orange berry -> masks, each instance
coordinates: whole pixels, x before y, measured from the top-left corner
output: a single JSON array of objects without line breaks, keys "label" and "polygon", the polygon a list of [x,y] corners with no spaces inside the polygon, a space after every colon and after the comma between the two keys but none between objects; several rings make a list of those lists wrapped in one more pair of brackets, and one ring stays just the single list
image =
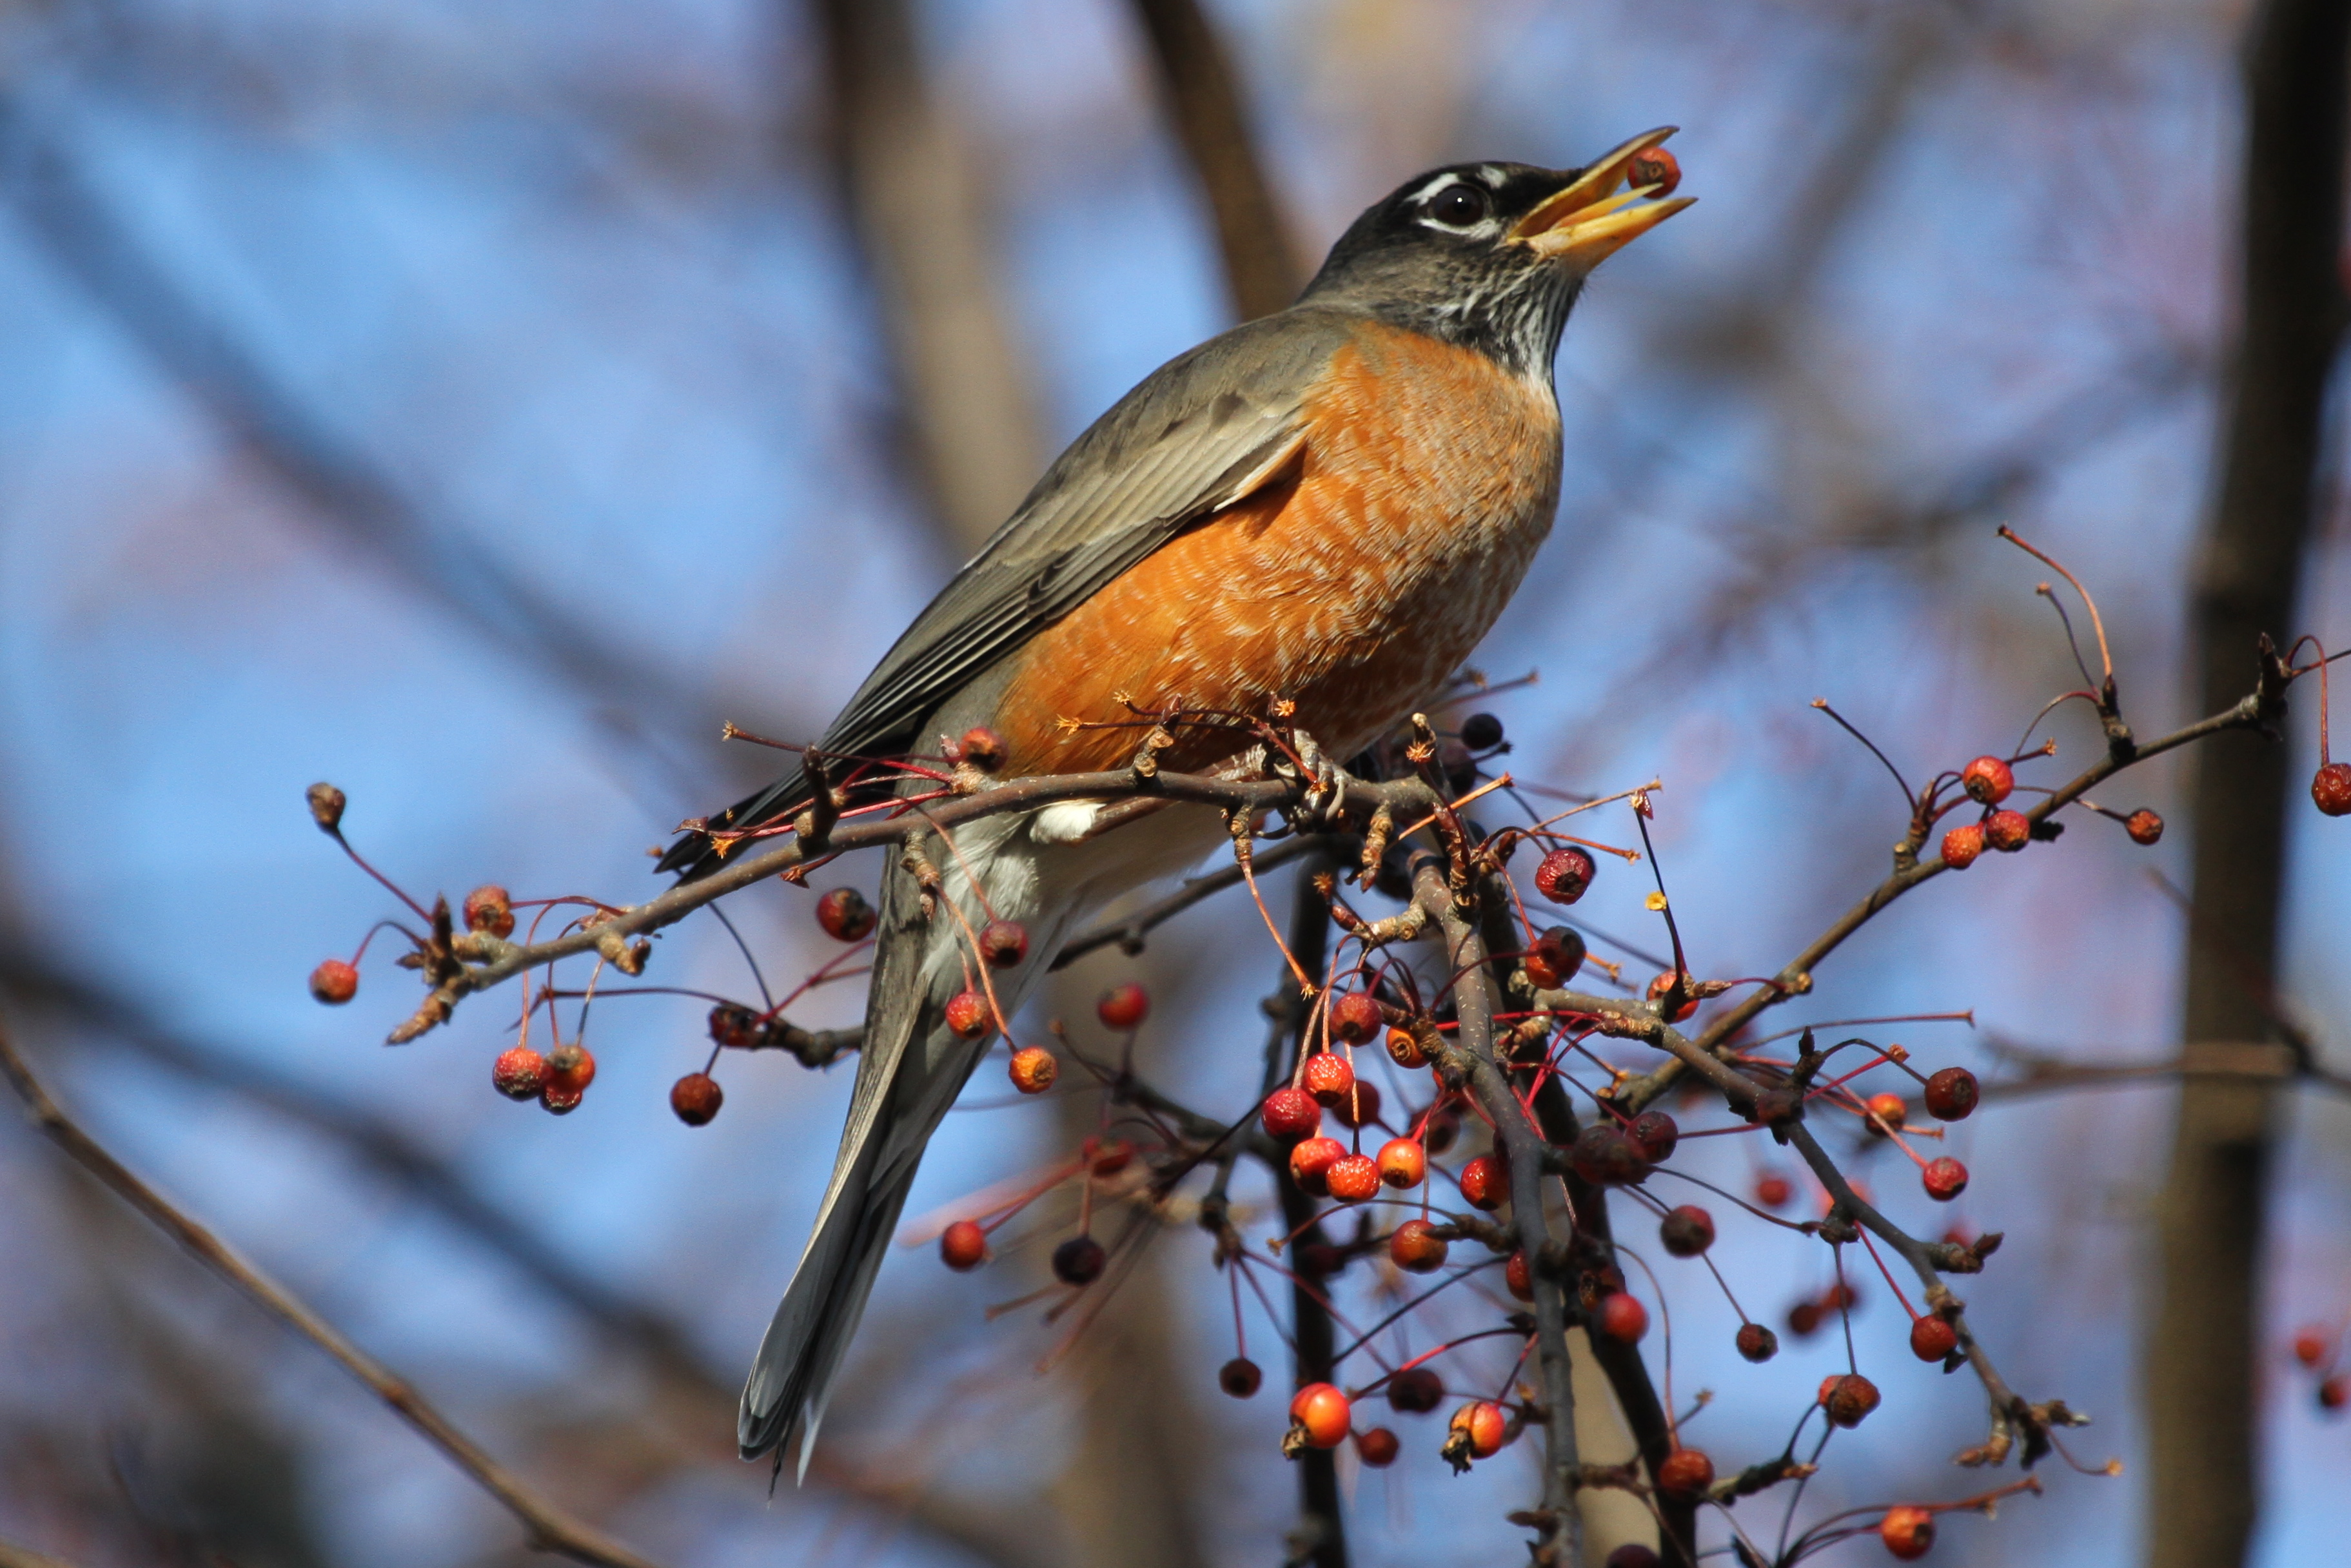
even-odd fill
[{"label": "orange berry", "polygon": [[1322,1105],[1301,1090],[1283,1086],[1268,1095],[1261,1110],[1261,1124],[1265,1132],[1278,1142],[1290,1143],[1312,1136],[1319,1127],[1322,1113]]},{"label": "orange berry", "polygon": [[1677,156],[1665,147],[1653,147],[1635,154],[1625,165],[1627,186],[1633,190],[1647,190],[1656,198],[1669,195],[1677,186],[1682,177]]},{"label": "orange berry", "polygon": [[841,941],[853,943],[863,939],[872,933],[878,920],[875,911],[857,888],[841,887],[829,890],[819,898],[816,907],[817,919],[821,928],[829,935]]},{"label": "orange berry", "polygon": [[1355,1083],[1355,1074],[1344,1055],[1334,1052],[1320,1052],[1306,1059],[1302,1077],[1304,1090],[1323,1106],[1334,1105],[1346,1097]]},{"label": "orange berry", "polygon": [[1418,1186],[1426,1177],[1426,1156],[1419,1144],[1410,1138],[1391,1139],[1382,1146],[1375,1159],[1380,1179],[1388,1186],[1404,1191]]},{"label": "orange berry", "polygon": [[2012,792],[2014,785],[2013,773],[2009,764],[1996,757],[1986,756],[1977,758],[1967,765],[1960,776],[1961,786],[1970,799],[1986,805],[1998,805]]},{"label": "orange berry", "polygon": [[1508,1198],[1508,1175],[1500,1162],[1489,1155],[1471,1159],[1463,1166],[1458,1178],[1459,1187],[1465,1200],[1474,1207],[1489,1212],[1499,1209]]},{"label": "orange berry", "polygon": [[2153,810],[2142,808],[2132,812],[2126,821],[2126,831],[2134,841],[2144,846],[2151,846],[2160,840],[2165,825],[2162,818]]},{"label": "orange berry", "polygon": [[1139,984],[1128,981],[1103,993],[1097,1005],[1097,1018],[1105,1028],[1118,1031],[1130,1031],[1140,1027],[1148,1015],[1149,1002],[1145,989]]},{"label": "orange berry", "polygon": [[561,1045],[547,1057],[548,1087],[568,1092],[583,1092],[595,1078],[597,1065],[591,1054],[577,1042]]},{"label": "orange berry", "polygon": [[1088,1138],[1081,1146],[1081,1153],[1088,1161],[1092,1174],[1102,1176],[1114,1175],[1123,1170],[1131,1163],[1134,1152],[1133,1145],[1123,1140]]},{"label": "orange berry", "polygon": [[1902,1095],[1887,1092],[1872,1095],[1865,1103],[1868,1116],[1865,1123],[1866,1129],[1874,1135],[1884,1136],[1889,1131],[1900,1131],[1904,1128],[1907,1113],[1907,1103]]},{"label": "orange berry", "polygon": [[354,998],[359,986],[359,973],[353,965],[339,959],[329,959],[319,964],[309,977],[308,985],[311,995],[322,1004],[332,1006],[344,1005]]},{"label": "orange berry", "polygon": [[1429,1222],[1416,1218],[1405,1221],[1392,1235],[1389,1241],[1390,1259],[1399,1269],[1415,1273],[1433,1272],[1444,1266],[1448,1251],[1448,1243],[1435,1233],[1435,1228]]},{"label": "orange berry", "polygon": [[1964,870],[1978,859],[1985,847],[1985,834],[1981,823],[1965,823],[1948,831],[1941,841],[1940,856],[1943,865],[1951,870]]},{"label": "orange berry", "polygon": [[1358,1154],[1346,1155],[1332,1164],[1325,1176],[1327,1189],[1332,1198],[1343,1203],[1361,1203],[1377,1196],[1382,1185],[1377,1165],[1372,1157]]},{"label": "orange berry", "polygon": [[1625,1344],[1635,1343],[1645,1336],[1648,1323],[1648,1315],[1643,1304],[1628,1292],[1618,1291],[1604,1297],[1600,1305],[1598,1325],[1603,1333]]},{"label": "orange berry", "polygon": [[1384,1468],[1394,1462],[1400,1451],[1400,1442],[1394,1431],[1384,1427],[1376,1427],[1355,1436],[1357,1453],[1363,1463],[1373,1468]]},{"label": "orange berry", "polygon": [[546,1060],[539,1052],[526,1046],[516,1046],[501,1054],[493,1064],[493,1083],[500,1093],[518,1101],[537,1098],[546,1085],[549,1069]]},{"label": "orange berry", "polygon": [[945,1023],[954,1034],[965,1040],[976,1040],[989,1034],[994,1028],[993,1011],[986,996],[977,990],[964,990],[951,997],[946,1004],[943,1015]]},{"label": "orange berry", "polygon": [[516,922],[509,895],[504,887],[495,884],[484,884],[468,894],[462,904],[462,918],[466,929],[502,938],[509,936],[515,928]]},{"label": "orange berry", "polygon": [[1923,1362],[1936,1362],[1943,1360],[1956,1350],[1958,1343],[1957,1332],[1949,1322],[1938,1316],[1928,1315],[1917,1318],[1911,1326],[1909,1343],[1914,1354]]},{"label": "orange berry", "polygon": [[1915,1560],[1927,1555],[1934,1542],[1936,1531],[1932,1516],[1926,1509],[1911,1505],[1899,1505],[1888,1510],[1879,1527],[1881,1538],[1889,1552],[1898,1560]]},{"label": "orange berry", "polygon": [[1541,933],[1531,943],[1521,959],[1529,978],[1540,988],[1556,988],[1578,975],[1589,953],[1583,936],[1567,926],[1556,926]]},{"label": "orange berry", "polygon": [[1018,1091],[1024,1094],[1040,1094],[1051,1088],[1058,1076],[1058,1061],[1051,1052],[1040,1047],[1030,1046],[1013,1053],[1008,1067],[1008,1077]]},{"label": "orange berry", "polygon": [[1388,1030],[1385,1042],[1388,1054],[1397,1065],[1408,1070],[1416,1070],[1426,1065],[1427,1058],[1417,1038],[1405,1029],[1396,1028]]},{"label": "orange berry", "polygon": [[1985,843],[1991,848],[2004,852],[2018,852],[2030,841],[2031,824],[2022,813],[2010,810],[2001,810],[1992,813],[1983,823]]},{"label": "orange berry", "polygon": [[1307,1441],[1320,1448],[1335,1448],[1347,1438],[1352,1420],[1352,1405],[1343,1392],[1330,1383],[1311,1383],[1298,1390],[1289,1409],[1294,1426],[1303,1429]]},{"label": "orange berry", "polygon": [[1384,1025],[1384,1015],[1378,1000],[1367,993],[1356,992],[1337,997],[1330,1003],[1328,1022],[1332,1038],[1348,1044],[1364,1044],[1377,1036]]},{"label": "orange berry", "polygon": [[963,1218],[949,1225],[940,1237],[940,1253],[942,1260],[950,1270],[960,1272],[973,1270],[987,1260],[988,1252],[986,1232],[976,1221]]},{"label": "orange berry", "polygon": [[723,1103],[723,1091],[715,1079],[701,1071],[683,1076],[674,1085],[669,1097],[673,1111],[681,1121],[691,1126],[706,1125],[717,1113]]},{"label": "orange berry", "polygon": [[987,727],[976,727],[964,734],[957,744],[955,760],[967,763],[984,772],[993,773],[1003,766],[1008,756],[1008,743],[998,732]]},{"label": "orange berry", "polygon": [[1647,999],[1653,1002],[1661,1001],[1675,986],[1678,978],[1683,999],[1676,1006],[1668,1021],[1680,1022],[1694,1015],[1699,1004],[1694,993],[1697,982],[1686,970],[1677,974],[1669,970],[1653,977],[1646,989]]},{"label": "orange berry", "polygon": [[1290,1151],[1289,1166],[1293,1180],[1301,1190],[1317,1197],[1329,1196],[1328,1178],[1334,1166],[1348,1155],[1345,1147],[1333,1138],[1316,1136],[1299,1143]]},{"label": "orange berry", "polygon": [[1714,1479],[1714,1469],[1710,1458],[1702,1451],[1686,1448],[1675,1448],[1660,1461],[1656,1471],[1656,1481],[1659,1490],[1672,1495],[1689,1496],[1704,1491]]},{"label": "orange berry", "polygon": [[1468,1451],[1475,1458],[1486,1458],[1499,1451],[1508,1434],[1508,1416],[1499,1403],[1480,1399],[1466,1405],[1456,1411],[1449,1422],[1450,1431],[1467,1434]]}]

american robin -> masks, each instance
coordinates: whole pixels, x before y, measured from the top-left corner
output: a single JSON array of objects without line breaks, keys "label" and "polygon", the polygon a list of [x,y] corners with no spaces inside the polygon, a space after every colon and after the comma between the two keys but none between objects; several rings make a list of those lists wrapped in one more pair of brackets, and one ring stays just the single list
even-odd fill
[{"label": "american robin", "polygon": [[[1664,128],[1631,140],[1582,171],[1485,162],[1438,169],[1408,182],[1350,226],[1295,306],[1223,334],[1158,369],[1080,437],[885,656],[818,746],[832,758],[896,758],[983,724],[1005,737],[1005,777],[1119,767],[1134,751],[1134,730],[1061,722],[1129,717],[1130,707],[1262,713],[1276,697],[1295,702],[1294,723],[1327,759],[1350,758],[1434,695],[1498,617],[1552,523],[1562,450],[1552,364],[1566,319],[1593,266],[1685,205],[1653,187],[1620,191],[1632,161],[1672,134]],[[862,1054],[847,1124],[814,1230],[758,1352],[740,1403],[738,1439],[747,1458],[800,1437],[803,1473],[828,1396],[929,1138],[990,1043],[957,1036],[943,1014],[975,967],[967,933],[994,915],[1028,928],[1027,956],[992,978],[1007,1016],[1046,970],[1073,925],[1113,897],[1199,859],[1222,835],[1213,813],[1182,806],[1103,827],[1093,804],[1064,803],[968,823],[936,863],[962,919],[924,917],[914,874],[896,865],[885,876]],[[662,864],[692,876],[715,866],[739,834],[804,809],[810,786],[794,773],[676,843]],[[1209,728],[1182,732],[1169,766],[1232,765],[1235,741]]]}]

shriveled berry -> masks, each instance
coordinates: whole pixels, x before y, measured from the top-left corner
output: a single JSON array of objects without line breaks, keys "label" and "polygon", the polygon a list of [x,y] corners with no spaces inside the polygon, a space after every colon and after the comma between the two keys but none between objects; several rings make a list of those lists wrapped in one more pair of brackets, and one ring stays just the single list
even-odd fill
[{"label": "shriveled berry", "polygon": [[1641,1542],[1625,1542],[1614,1549],[1604,1562],[1603,1568],[1661,1568],[1662,1560],[1655,1551]]},{"label": "shriveled berry", "polygon": [[1530,1301],[1533,1300],[1533,1288],[1531,1272],[1524,1250],[1512,1251],[1505,1264],[1505,1283],[1509,1292],[1517,1299]]},{"label": "shriveled berry", "polygon": [[548,1055],[548,1087],[566,1092],[583,1092],[594,1079],[597,1065],[592,1055],[576,1042],[562,1044]]},{"label": "shriveled berry", "polygon": [[1735,1345],[1740,1354],[1750,1363],[1760,1364],[1770,1361],[1776,1354],[1778,1347],[1777,1336],[1768,1327],[1750,1322],[1742,1324],[1735,1337]]},{"label": "shriveled berry", "polygon": [[1002,969],[1013,967],[1021,962],[1028,954],[1029,937],[1025,929],[1018,921],[992,920],[980,930],[977,944],[982,959],[992,968]]},{"label": "shriveled berry", "polygon": [[1284,1087],[1276,1090],[1267,1097],[1261,1109],[1261,1124],[1267,1134],[1279,1142],[1289,1143],[1312,1136],[1321,1124],[1322,1107],[1302,1090]]},{"label": "shriveled berry", "polygon": [[322,831],[331,834],[337,832],[347,805],[346,796],[340,789],[323,781],[309,786],[305,796],[315,822]]},{"label": "shriveled berry", "polygon": [[1879,1392],[1872,1381],[1855,1372],[1826,1378],[1822,1385],[1820,1401],[1832,1425],[1849,1428],[1856,1427],[1881,1403]]},{"label": "shriveled berry", "polygon": [[1662,146],[1645,150],[1633,157],[1625,166],[1627,186],[1634,190],[1646,190],[1657,198],[1668,195],[1677,187],[1682,176],[1677,155]]},{"label": "shriveled berry", "polygon": [[1302,1429],[1307,1442],[1319,1448],[1334,1448],[1346,1439],[1352,1422],[1352,1405],[1343,1392],[1330,1383],[1312,1383],[1301,1388],[1294,1395],[1290,1410],[1294,1427]]},{"label": "shriveled berry", "polygon": [[1345,1127],[1358,1128],[1376,1123],[1380,1115],[1381,1097],[1377,1086],[1358,1078],[1349,1092],[1339,1098],[1332,1106],[1332,1118]]},{"label": "shriveled berry", "polygon": [[2314,775],[2311,788],[2314,802],[2322,813],[2335,818],[2351,813],[2351,763],[2334,761],[2321,767]]},{"label": "shriveled berry", "polygon": [[708,1017],[708,1032],[711,1039],[722,1047],[736,1049],[747,1049],[755,1043],[759,1032],[759,1016],[747,1008],[733,1003],[721,1003],[713,1007]]},{"label": "shriveled berry", "polygon": [[1444,1385],[1438,1374],[1426,1365],[1401,1370],[1388,1381],[1387,1398],[1392,1409],[1405,1414],[1422,1414],[1435,1409],[1444,1397]]},{"label": "shriveled berry", "polygon": [[1579,973],[1588,956],[1587,945],[1581,935],[1569,926],[1552,926],[1534,937],[1521,960],[1530,980],[1539,988],[1549,989],[1563,986]]},{"label": "shriveled berry", "polygon": [[1717,1234],[1710,1213],[1696,1205],[1680,1205],[1669,1211],[1660,1223],[1660,1242],[1667,1252],[1677,1257],[1688,1258],[1700,1256],[1709,1249]]},{"label": "shriveled berry", "polygon": [[1222,1365],[1217,1374],[1220,1389],[1230,1396],[1242,1399],[1252,1397],[1262,1385],[1262,1374],[1257,1364],[1243,1356],[1237,1356]]},{"label": "shriveled berry", "polygon": [[1648,1323],[1648,1315],[1644,1305],[1628,1292],[1619,1291],[1603,1298],[1598,1313],[1598,1325],[1602,1333],[1611,1338],[1628,1344],[1636,1343],[1645,1336]]},{"label": "shriveled berry", "polygon": [[2151,810],[2142,808],[2133,811],[2126,821],[2126,831],[2134,841],[2143,846],[2152,846],[2161,839],[2165,825],[2162,818]]},{"label": "shriveled berry", "polygon": [[1687,972],[1666,971],[1653,977],[1646,988],[1646,998],[1653,1002],[1660,1002],[1678,986],[1681,999],[1674,1005],[1668,1022],[1681,1022],[1694,1015],[1699,1004],[1695,993],[1697,983],[1695,977]]},{"label": "shriveled berry", "polygon": [[1409,1070],[1416,1070],[1427,1065],[1427,1057],[1418,1039],[1408,1029],[1394,1028],[1387,1031],[1385,1044],[1388,1054],[1398,1066]]},{"label": "shriveled berry", "polygon": [[1997,805],[2009,797],[2014,787],[2013,773],[2009,764],[1998,757],[1983,756],[1971,761],[1963,768],[1960,779],[1961,786],[1970,798],[1981,804]]},{"label": "shriveled berry", "polygon": [[1677,1124],[1670,1114],[1663,1111],[1652,1110],[1636,1116],[1626,1130],[1626,1134],[1642,1158],[1651,1164],[1662,1163],[1670,1157],[1677,1146],[1679,1134]]},{"label": "shriveled berry", "polygon": [[1407,1190],[1418,1186],[1425,1178],[1426,1156],[1419,1144],[1412,1139],[1400,1137],[1391,1140],[1382,1146],[1376,1157],[1377,1168],[1382,1183],[1400,1190]]},{"label": "shriveled berry", "polygon": [[1916,1560],[1928,1554],[1935,1542],[1936,1529],[1932,1516],[1926,1509],[1913,1505],[1899,1505],[1888,1510],[1879,1527],[1881,1539],[1889,1552],[1898,1560]]},{"label": "shriveled berry", "polygon": [[1633,1140],[1613,1124],[1596,1121],[1583,1128],[1570,1152],[1570,1161],[1577,1176],[1594,1186],[1614,1186],[1636,1184],[1647,1176],[1647,1166]]},{"label": "shriveled berry", "polygon": [[2292,1343],[2292,1354],[2299,1363],[2307,1367],[2316,1367],[2326,1358],[2332,1336],[2329,1331],[2314,1325],[2304,1327],[2297,1332]]},{"label": "shriveled berry", "polygon": [[940,1253],[942,1260],[949,1269],[958,1272],[970,1271],[987,1260],[988,1250],[986,1231],[976,1222],[968,1218],[952,1222],[940,1236]]},{"label": "shriveled berry", "polygon": [[859,890],[852,887],[839,887],[828,891],[819,898],[816,907],[817,919],[821,928],[837,940],[852,943],[862,940],[873,931],[879,916]]},{"label": "shriveled berry", "polygon": [[1901,1094],[1887,1092],[1872,1095],[1866,1103],[1867,1116],[1864,1124],[1872,1134],[1879,1136],[1904,1129],[1907,1105]]},{"label": "shriveled berry", "polygon": [[1378,1000],[1367,993],[1355,992],[1332,998],[1329,1010],[1329,1029],[1333,1039],[1348,1044],[1364,1044],[1376,1038],[1384,1026],[1384,1018]]},{"label": "shriveled berry", "polygon": [[1940,853],[1942,863],[1950,870],[1964,870],[1978,859],[1985,847],[1985,833],[1982,824],[1970,822],[1959,825],[1947,831],[1941,841]]},{"label": "shriveled berry", "polygon": [[1500,744],[1504,737],[1504,724],[1495,716],[1485,712],[1469,716],[1463,723],[1460,734],[1461,742],[1472,751],[1486,751]]},{"label": "shriveled berry", "polygon": [[349,1002],[355,997],[359,983],[359,972],[352,964],[338,959],[329,959],[319,964],[309,976],[308,988],[315,999],[325,1005],[339,1006]]},{"label": "shriveled berry", "polygon": [[1475,1157],[1465,1164],[1458,1177],[1459,1187],[1465,1200],[1474,1207],[1489,1212],[1499,1209],[1508,1198],[1508,1176],[1500,1163],[1489,1155]]},{"label": "shriveled berry", "polygon": [[1938,1070],[1928,1079],[1923,1097],[1926,1109],[1938,1121],[1964,1121],[1980,1102],[1980,1085],[1973,1072],[1959,1066]]},{"label": "shriveled berry", "polygon": [[1988,847],[2005,852],[2018,852],[2030,840],[2031,825],[2022,813],[2009,810],[2001,810],[1992,813],[1983,823],[1984,839]]},{"label": "shriveled berry", "polygon": [[495,884],[484,884],[468,894],[462,904],[462,919],[468,930],[503,938],[510,936],[516,924],[509,895],[504,887]]},{"label": "shriveled berry", "polygon": [[1382,1184],[1377,1163],[1370,1156],[1358,1154],[1346,1155],[1332,1164],[1325,1176],[1327,1189],[1332,1198],[1343,1203],[1358,1203],[1367,1201],[1378,1194]]},{"label": "shriveled berry", "polygon": [[1714,1479],[1714,1468],[1709,1457],[1702,1451],[1686,1448],[1675,1448],[1659,1462],[1655,1475],[1658,1490],[1673,1495],[1688,1496],[1704,1491]]},{"label": "shriveled berry", "polygon": [[1008,756],[1008,747],[1003,736],[988,727],[977,727],[964,733],[957,744],[957,759],[986,772],[993,773],[1004,765]]},{"label": "shriveled berry", "polygon": [[1289,1159],[1289,1168],[1293,1180],[1301,1190],[1317,1197],[1329,1196],[1328,1179],[1332,1169],[1347,1156],[1345,1146],[1332,1138],[1317,1136],[1301,1141],[1291,1149]]},{"label": "shriveled berry", "polygon": [[1449,1244],[1435,1233],[1435,1228],[1427,1221],[1409,1218],[1397,1228],[1389,1239],[1389,1253],[1392,1261],[1401,1270],[1416,1273],[1432,1273],[1445,1264]]},{"label": "shriveled berry", "polygon": [[1118,1031],[1130,1031],[1140,1027],[1148,1015],[1149,1004],[1147,991],[1139,984],[1128,981],[1104,992],[1097,1005],[1098,1020],[1107,1029]]},{"label": "shriveled berry", "polygon": [[518,1101],[537,1098],[547,1083],[548,1065],[545,1057],[528,1046],[517,1046],[507,1051],[496,1059],[493,1067],[493,1083],[500,1093]]},{"label": "shriveled berry", "polygon": [[1008,1065],[1008,1072],[1012,1083],[1021,1094],[1040,1094],[1051,1088],[1058,1077],[1059,1066],[1057,1057],[1042,1047],[1031,1046],[1015,1051]]},{"label": "shriveled berry", "polygon": [[723,1091],[716,1080],[705,1073],[696,1072],[683,1077],[674,1083],[670,1094],[670,1103],[674,1114],[691,1127],[706,1124],[717,1114],[723,1103]]},{"label": "shriveled berry", "polygon": [[945,1006],[943,1016],[947,1028],[958,1037],[967,1040],[977,1040],[991,1032],[993,1026],[993,1011],[985,994],[977,990],[964,990],[951,997]]},{"label": "shriveled berry", "polygon": [[1356,1082],[1353,1068],[1344,1055],[1335,1052],[1320,1052],[1306,1059],[1302,1076],[1302,1087],[1320,1103],[1327,1107],[1335,1104],[1347,1096]]},{"label": "shriveled berry", "polygon": [[1957,1348],[1958,1337],[1955,1328],[1946,1320],[1938,1316],[1928,1315],[1914,1320],[1909,1335],[1909,1343],[1914,1354],[1923,1362],[1938,1362],[1947,1357]]},{"label": "shriveled berry", "polygon": [[1448,1425],[1452,1432],[1464,1435],[1468,1454],[1477,1458],[1489,1458],[1503,1447],[1508,1430],[1507,1416],[1499,1404],[1481,1399],[1464,1406],[1454,1414]]},{"label": "shriveled berry", "polygon": [[1073,1286],[1085,1286],[1100,1277],[1106,1264],[1106,1252],[1100,1243],[1089,1236],[1081,1236],[1061,1243],[1051,1256],[1051,1270],[1058,1280]]},{"label": "shriveled berry", "polygon": [[1950,1202],[1962,1193],[1968,1185],[1969,1172],[1962,1163],[1948,1155],[1930,1161],[1922,1170],[1922,1184],[1928,1197],[1938,1202]]},{"label": "shriveled berry", "polygon": [[1787,1178],[1775,1173],[1767,1171],[1758,1176],[1754,1190],[1756,1201],[1764,1207],[1775,1209],[1784,1206],[1792,1197],[1792,1186]]},{"label": "shriveled berry", "polygon": [[1591,853],[1579,846],[1568,845],[1549,852],[1539,864],[1533,876],[1537,889],[1547,900],[1564,905],[1573,904],[1586,894],[1596,873],[1596,864]]},{"label": "shriveled berry", "polygon": [[1374,1468],[1384,1468],[1394,1462],[1400,1451],[1400,1442],[1394,1431],[1384,1427],[1376,1427],[1356,1435],[1355,1441],[1358,1456],[1364,1465]]}]

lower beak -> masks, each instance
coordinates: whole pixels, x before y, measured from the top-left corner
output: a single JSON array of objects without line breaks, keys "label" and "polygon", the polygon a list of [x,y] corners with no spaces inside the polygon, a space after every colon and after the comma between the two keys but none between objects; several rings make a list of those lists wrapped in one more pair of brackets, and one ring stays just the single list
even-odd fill
[{"label": "lower beak", "polygon": [[1568,185],[1541,204],[1513,228],[1510,236],[1541,254],[1587,271],[1635,238],[1692,204],[1694,198],[1648,199],[1655,187],[1618,191],[1635,157],[1666,141],[1677,128],[1663,127],[1631,139],[1598,159]]}]

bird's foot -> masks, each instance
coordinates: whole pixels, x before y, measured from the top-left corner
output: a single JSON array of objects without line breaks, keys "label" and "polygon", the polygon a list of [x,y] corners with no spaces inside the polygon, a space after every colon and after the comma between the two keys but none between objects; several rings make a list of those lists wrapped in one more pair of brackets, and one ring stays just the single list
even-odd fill
[{"label": "bird's foot", "polygon": [[[1301,730],[1295,734],[1298,758],[1305,766],[1305,790],[1298,805],[1290,813],[1293,827],[1301,831],[1326,831],[1342,825],[1348,787],[1353,781],[1351,775],[1328,757],[1311,735]],[[1278,775],[1295,778],[1298,770],[1285,757],[1276,761],[1274,769]]]}]

